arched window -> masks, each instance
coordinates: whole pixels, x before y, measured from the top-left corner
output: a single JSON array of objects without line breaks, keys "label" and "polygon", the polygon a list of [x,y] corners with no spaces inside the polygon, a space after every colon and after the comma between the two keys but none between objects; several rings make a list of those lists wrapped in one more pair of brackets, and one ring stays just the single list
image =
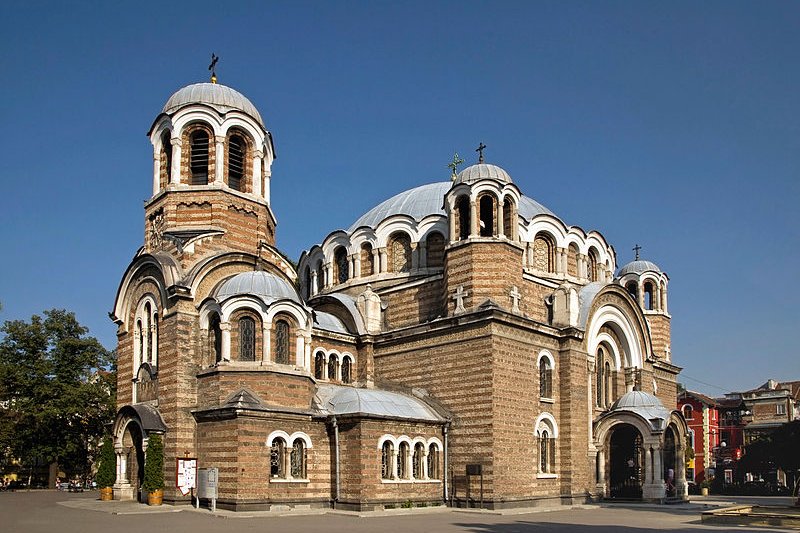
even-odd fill
[{"label": "arched window", "polygon": [[255,346],[256,342],[255,321],[252,317],[242,317],[239,321],[239,329],[238,333],[239,337],[239,361],[250,362],[255,361]]},{"label": "arched window", "polygon": [[306,447],[303,439],[298,438],[293,441],[290,459],[291,476],[295,479],[304,479],[307,477],[306,468]]},{"label": "arched window", "polygon": [[322,291],[325,287],[325,269],[322,261],[320,260],[318,263],[316,270],[317,272],[317,292]]},{"label": "arched window", "polygon": [[495,200],[490,194],[484,194],[479,201],[480,222],[479,223],[480,236],[485,237],[492,237],[495,233]]},{"label": "arched window", "polygon": [[435,232],[431,232],[426,239],[426,246],[427,268],[439,268],[443,266],[444,260],[445,239],[441,233]]},{"label": "arched window", "polygon": [[403,479],[408,479],[409,477],[408,465],[409,453],[409,444],[406,442],[401,442],[399,445],[399,449],[397,461],[398,461],[397,469],[398,473],[398,478]]},{"label": "arched window", "polygon": [[316,379],[324,379],[325,360],[325,356],[323,352],[319,351],[315,353],[314,374]]},{"label": "arched window", "polygon": [[541,430],[540,439],[540,473],[550,473],[552,464],[551,457],[552,449],[552,445],[548,430]]},{"label": "arched window", "polygon": [[649,281],[644,283],[644,309],[649,310],[653,310],[655,301],[654,298],[654,288],[653,284]]},{"label": "arched window", "polygon": [[342,376],[342,382],[348,384],[352,382],[352,362],[349,356],[344,356],[342,362],[341,374]]},{"label": "arched window", "polygon": [[275,327],[275,362],[278,364],[289,364],[290,356],[290,343],[289,334],[290,330],[289,325],[285,320],[277,320]]},{"label": "arched window", "polygon": [[366,242],[361,245],[360,257],[361,267],[361,276],[366,277],[375,274],[374,266],[373,249],[372,245]]},{"label": "arched window", "polygon": [[578,257],[579,251],[577,246],[573,243],[568,246],[567,263],[567,271],[568,275],[574,277],[578,277]]},{"label": "arched window", "polygon": [[282,437],[276,437],[272,442],[270,457],[270,474],[271,478],[285,478],[286,476],[285,462],[286,448],[286,443]]},{"label": "arched window", "polygon": [[144,332],[141,319],[136,321],[136,337],[138,341],[137,352],[138,360],[138,364],[145,362],[144,345],[145,347],[144,336]]},{"label": "arched window", "polygon": [[540,233],[534,238],[533,249],[533,268],[542,272],[546,272],[551,273],[555,272],[555,247],[551,238],[546,234]]},{"label": "arched window", "polygon": [[552,381],[552,370],[549,359],[546,357],[541,357],[539,364],[540,397],[545,398],[553,398]]},{"label": "arched window", "polygon": [[435,443],[429,444],[427,462],[428,460],[428,479],[440,479],[439,460],[439,452],[438,447]]},{"label": "arched window", "polygon": [[458,236],[460,240],[467,239],[470,235],[471,228],[470,227],[471,223],[470,214],[470,202],[468,196],[462,196],[457,199],[456,204],[458,227]]},{"label": "arched window", "polygon": [[511,198],[506,197],[503,203],[503,218],[504,234],[507,238],[512,239],[514,238],[514,231],[513,224],[516,217],[514,217],[514,204]]},{"label": "arched window", "polygon": [[222,361],[222,340],[221,325],[219,316],[215,314],[210,321],[210,325],[211,347],[213,351],[215,364]]},{"label": "arched window", "polygon": [[345,283],[349,278],[349,263],[346,250],[344,247],[340,246],[336,248],[334,254],[335,276],[334,276],[338,283]]},{"label": "arched window", "polygon": [[596,371],[596,405],[601,408],[604,404],[604,396],[603,387],[604,383],[605,353],[602,347],[598,349],[595,365]]},{"label": "arched window", "polygon": [[171,181],[172,154],[172,150],[170,134],[170,130],[166,130],[162,133],[161,140],[162,149],[161,154],[162,168],[160,173],[161,177],[161,187],[165,186]]},{"label": "arched window", "polygon": [[309,298],[314,295],[312,281],[311,269],[307,266],[305,270],[305,279],[306,297]]},{"label": "arched window", "polygon": [[145,362],[152,362],[153,350],[153,333],[151,321],[152,313],[150,302],[144,304],[144,324],[145,334],[147,341],[146,346]]},{"label": "arched window", "polygon": [[612,375],[610,362],[606,361],[604,365],[604,404],[607,408],[611,403],[611,379]]},{"label": "arched window", "polygon": [[588,254],[587,271],[587,276],[590,281],[594,282],[598,281],[598,264],[596,251],[594,249],[590,249]]},{"label": "arched window", "polygon": [[205,130],[199,129],[190,134],[190,185],[206,185],[208,182],[209,168],[209,135]]},{"label": "arched window", "polygon": [[387,480],[393,479],[393,472],[392,463],[394,454],[393,445],[389,440],[383,443],[381,450],[381,478]]},{"label": "arched window", "polygon": [[337,379],[338,367],[338,357],[334,354],[329,355],[327,371],[328,379],[333,380]]},{"label": "arched window", "polygon": [[692,420],[693,418],[693,409],[691,405],[687,404],[683,406],[683,412],[685,420]]},{"label": "arched window", "polygon": [[638,301],[638,286],[636,282],[634,281],[630,281],[626,284],[625,288],[633,298],[634,300]]},{"label": "arched window", "polygon": [[389,242],[389,260],[392,272],[409,272],[411,269],[411,241],[409,236],[401,231],[391,236]]},{"label": "arched window", "polygon": [[412,460],[412,475],[414,479],[424,479],[424,460],[425,448],[424,444],[420,443],[415,443],[414,450]]},{"label": "arched window", "polygon": [[245,140],[239,134],[233,134],[228,141],[228,186],[233,189],[239,191],[243,191],[243,180],[245,168],[246,146]]}]

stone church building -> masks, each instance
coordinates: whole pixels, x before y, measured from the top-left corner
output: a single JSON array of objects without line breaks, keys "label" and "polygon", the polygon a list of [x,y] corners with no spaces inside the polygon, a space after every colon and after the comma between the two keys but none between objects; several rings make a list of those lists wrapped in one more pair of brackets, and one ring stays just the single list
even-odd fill
[{"label": "stone church building", "polygon": [[177,458],[197,457],[199,467],[219,468],[218,506],[238,510],[326,507],[366,510],[406,505],[483,505],[490,508],[564,505],[602,498],[660,500],[685,497],[684,459],[687,425],[675,406],[677,366],[671,363],[667,275],[651,262],[638,259],[619,268],[615,251],[600,233],[571,226],[521,191],[507,171],[483,160],[452,175],[450,180],[417,186],[383,202],[302,254],[296,266],[275,247],[276,222],[270,192],[275,151],[273,137],[256,107],[239,92],[217,83],[198,83],[175,91],[153,122],[148,135],[153,147],[152,197],[144,204],[144,242],[122,277],[111,316],[118,326],[118,413],[112,427],[118,465],[115,498],[139,498],[147,440],[154,432],[164,435],[166,502],[190,502],[175,486]]}]

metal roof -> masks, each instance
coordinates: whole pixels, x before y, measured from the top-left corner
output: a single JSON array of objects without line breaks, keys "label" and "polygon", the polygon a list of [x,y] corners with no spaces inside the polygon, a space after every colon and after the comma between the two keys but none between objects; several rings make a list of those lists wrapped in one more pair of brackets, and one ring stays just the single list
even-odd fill
[{"label": "metal roof", "polygon": [[250,271],[238,274],[226,280],[214,291],[213,295],[219,303],[234,296],[249,295],[259,297],[267,306],[277,300],[288,299],[299,304],[303,304],[293,285],[277,275],[264,271]]},{"label": "metal roof", "polygon": [[466,168],[458,174],[455,180],[455,184],[464,183],[472,183],[484,179],[490,179],[506,183],[513,183],[509,174],[502,168],[492,164],[479,163]]},{"label": "metal roof", "polygon": [[422,401],[406,394],[376,389],[370,389],[340,386],[328,384],[319,384],[314,402],[321,411],[331,415],[344,415],[357,414],[371,416],[440,422],[445,420]]},{"label": "metal roof", "polygon": [[[453,187],[453,182],[437,182],[416,187],[400,193],[382,202],[368,211],[354,222],[346,231],[350,233],[363,226],[375,228],[384,220],[395,215],[405,215],[419,221],[428,216],[433,215],[446,216],[443,206],[445,194]],[[522,195],[518,208],[518,212],[526,221],[540,214],[547,214],[555,216],[550,210],[531,198]]]},{"label": "metal roof", "polygon": [[623,266],[619,271],[617,277],[622,277],[627,274],[632,273],[641,274],[645,272],[651,272],[662,273],[661,269],[653,262],[644,260],[635,260]]},{"label": "metal roof", "polygon": [[255,119],[261,126],[265,128],[263,120],[259,112],[249,99],[237,91],[224,85],[209,83],[198,83],[181,88],[170,97],[162,109],[162,113],[171,113],[184,106],[199,103],[209,105],[223,113],[233,110],[241,111]]},{"label": "metal roof", "polygon": [[656,424],[654,421],[659,420],[664,421],[668,420],[670,413],[656,396],[642,391],[631,391],[624,394],[614,402],[610,410],[613,412],[624,411],[632,412],[640,416],[651,423],[654,429],[663,429],[665,426],[661,423]]},{"label": "metal roof", "polygon": [[314,314],[314,326],[321,329],[329,331],[347,334],[351,333],[347,329],[343,321],[334,315],[325,312],[317,311]]}]

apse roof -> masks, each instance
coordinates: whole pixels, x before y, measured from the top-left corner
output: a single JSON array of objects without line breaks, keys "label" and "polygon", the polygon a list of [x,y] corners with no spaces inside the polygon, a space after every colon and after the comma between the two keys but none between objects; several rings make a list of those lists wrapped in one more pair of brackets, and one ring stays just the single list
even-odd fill
[{"label": "apse roof", "polygon": [[314,316],[314,326],[324,330],[340,333],[350,334],[343,321],[334,315],[320,311],[315,311]]},{"label": "apse roof", "polygon": [[265,127],[262,117],[250,100],[236,90],[223,85],[211,83],[196,83],[182,88],[175,92],[167,101],[162,110],[163,113],[171,113],[180,107],[199,103],[209,105],[223,113],[233,110],[241,111],[255,119],[261,126]]},{"label": "apse roof", "polygon": [[238,274],[226,280],[215,290],[213,295],[219,302],[235,296],[246,295],[252,295],[258,297],[267,304],[283,299],[289,299],[297,303],[302,304],[296,290],[289,282],[274,274],[264,271],[251,271]]},{"label": "apse roof", "polygon": [[315,402],[320,410],[332,415],[361,415],[440,422],[445,420],[421,400],[405,394],[383,390],[340,386],[329,384],[320,384],[318,387]]},{"label": "apse roof", "polygon": [[[354,222],[346,231],[350,233],[363,226],[374,228],[382,221],[391,216],[398,215],[406,215],[418,221],[430,215],[446,216],[446,213],[443,208],[444,196],[454,184],[449,182],[437,182],[416,187],[400,193],[382,202],[368,211]],[[555,216],[550,210],[531,198],[522,196],[517,210],[523,218],[528,220],[540,214],[547,214]]]}]

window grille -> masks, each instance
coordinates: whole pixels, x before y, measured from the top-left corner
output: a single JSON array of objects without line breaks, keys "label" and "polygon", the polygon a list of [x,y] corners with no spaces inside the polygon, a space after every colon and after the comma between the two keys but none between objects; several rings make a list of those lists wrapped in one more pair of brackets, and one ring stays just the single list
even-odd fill
[{"label": "window grille", "polygon": [[428,464],[428,475],[429,479],[440,479],[439,467],[439,463],[438,448],[436,444],[431,444],[429,448],[427,460]]},{"label": "window grille", "polygon": [[412,474],[414,479],[423,479],[423,475],[424,447],[422,443],[417,443],[414,448],[412,459],[412,464],[413,472]]},{"label": "window grille", "polygon": [[275,362],[278,364],[289,364],[289,326],[287,322],[282,320],[278,320],[275,328],[276,352]]},{"label": "window grille", "polygon": [[205,185],[208,183],[209,163],[209,134],[203,130],[197,130],[191,134],[190,141],[190,163],[191,185]]},{"label": "window grille", "polygon": [[325,360],[323,352],[317,352],[315,356],[315,361],[314,374],[316,379],[324,379],[324,374]]},{"label": "window grille", "polygon": [[244,175],[245,163],[245,156],[246,146],[243,138],[238,135],[234,135],[229,138],[228,145],[228,184],[230,188],[240,191],[242,190],[242,179]]},{"label": "window grille", "polygon": [[533,248],[534,256],[533,267],[537,270],[544,272],[554,272],[554,256],[553,251],[554,247],[549,239],[541,235],[537,235],[534,240]]},{"label": "window grille", "polygon": [[285,478],[284,458],[286,446],[285,441],[281,438],[275,438],[271,447],[270,464],[271,470],[270,474],[272,478]]},{"label": "window grille", "polygon": [[344,283],[348,280],[349,276],[349,263],[346,250],[342,247],[336,248],[335,257],[335,261],[337,272],[336,271],[338,283]]},{"label": "window grille", "polygon": [[255,361],[255,345],[256,341],[255,336],[255,320],[249,317],[244,317],[239,320],[239,329],[240,361],[245,361],[250,362]]},{"label": "window grille", "polygon": [[150,303],[149,302],[144,305],[144,321],[145,334],[147,338],[146,361],[151,363],[152,359],[152,355],[153,333],[151,326],[151,317],[152,315]]},{"label": "window grille", "polygon": [[397,464],[398,477],[401,479],[407,479],[409,474],[408,469],[409,447],[408,443],[404,442],[399,444],[398,465]]},{"label": "window grille", "polygon": [[352,365],[350,357],[344,357],[342,363],[342,367],[341,371],[342,375],[342,383],[351,383],[352,379],[351,372],[351,367]]},{"label": "window grille", "polygon": [[387,441],[382,445],[381,460],[381,475],[382,479],[392,479],[392,466],[393,450],[392,443]]},{"label": "window grille", "polygon": [[399,234],[392,239],[391,249],[392,255],[392,272],[408,272],[411,268],[411,245],[410,238],[404,234]]},{"label": "window grille", "polygon": [[540,437],[540,473],[549,473],[550,471],[549,465],[550,459],[550,448],[549,435],[547,430],[542,430]]},{"label": "window grille", "polygon": [[338,360],[337,356],[333,354],[329,356],[327,372],[329,380],[335,380],[337,377],[338,364]]},{"label": "window grille", "polygon": [[305,444],[302,439],[296,439],[293,443],[293,447],[290,458],[291,466],[291,476],[296,479],[306,479],[306,453]]},{"label": "window grille", "polygon": [[545,398],[553,398],[552,383],[552,371],[549,360],[544,357],[542,357],[540,361],[539,375],[540,381],[540,397]]}]

